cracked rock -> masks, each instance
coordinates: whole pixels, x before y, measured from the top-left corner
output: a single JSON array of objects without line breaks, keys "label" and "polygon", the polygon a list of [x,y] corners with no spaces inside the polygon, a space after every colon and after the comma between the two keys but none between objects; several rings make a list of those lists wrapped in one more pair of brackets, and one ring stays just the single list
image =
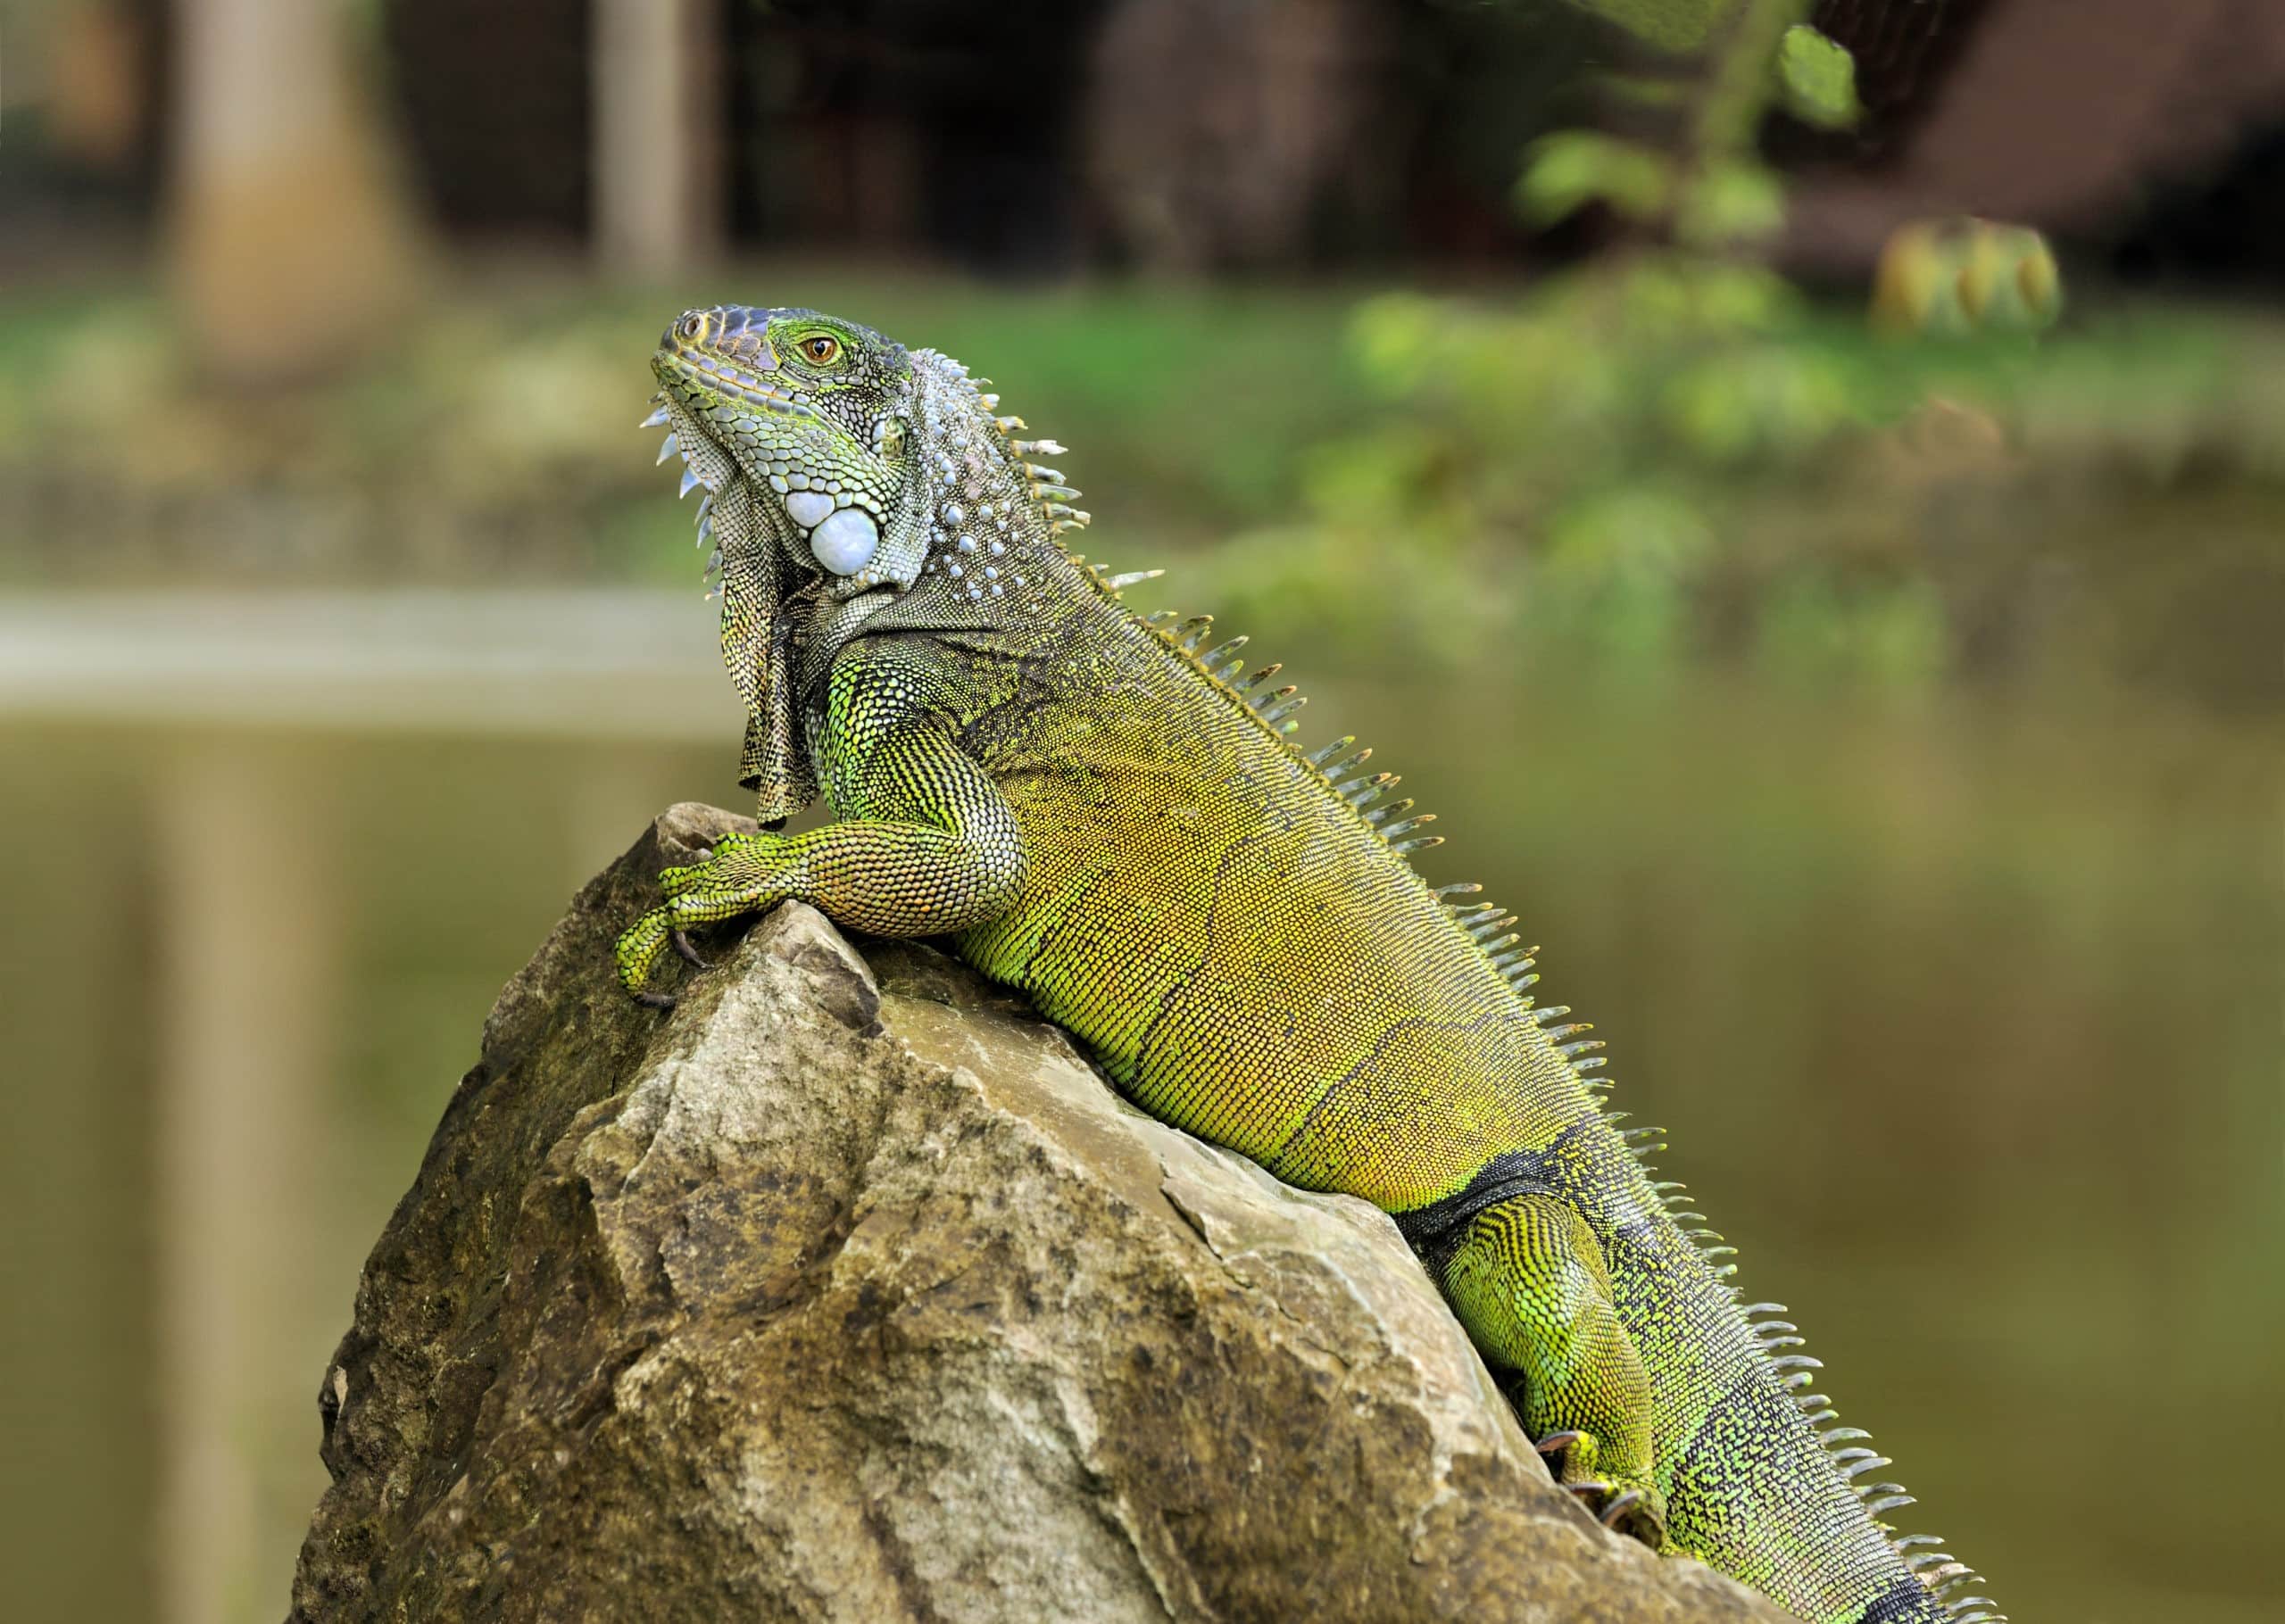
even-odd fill
[{"label": "cracked rock", "polygon": [[608,948],[651,896],[654,875],[746,820],[686,804],[589,886],[500,999],[418,1174],[365,1266],[350,1330],[321,1379],[322,1454],[331,1473],[295,1574],[293,1620],[1776,1620],[1781,1616],[1724,1578],[1606,1533],[1555,1487],[1464,1337],[1386,1218],[1359,1201],[1309,1196],[1124,1106],[1057,1029],[925,945],[846,940],[817,912],[792,904],[709,949],[721,968],[684,979],[680,1007],[664,1018],[623,998]]}]

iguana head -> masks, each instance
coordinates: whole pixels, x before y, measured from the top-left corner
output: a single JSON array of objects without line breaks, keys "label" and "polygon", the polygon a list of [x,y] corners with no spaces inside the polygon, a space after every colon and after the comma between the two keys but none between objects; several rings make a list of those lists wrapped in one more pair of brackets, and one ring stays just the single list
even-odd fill
[{"label": "iguana head", "polygon": [[897,577],[881,545],[907,480],[914,370],[907,351],[866,328],[805,310],[724,306],[686,312],[665,332],[652,365],[664,388],[666,414],[692,476],[719,498],[737,475],[751,482],[768,526],[797,568],[805,560],[830,580],[834,596],[847,596]]},{"label": "iguana head", "polygon": [[668,447],[686,463],[684,488],[708,491],[701,524],[715,539],[724,592],[724,653],[760,732],[749,736],[749,777],[761,783],[766,818],[775,800],[790,809],[808,798],[802,718],[794,695],[857,630],[976,631],[1011,626],[1044,611],[1047,573],[1062,557],[1055,534],[1087,518],[1067,504],[1078,494],[1029,457],[1062,452],[1052,441],[1014,439],[1021,420],[995,415],[997,397],[982,392],[962,365],[932,350],[910,351],[859,324],[804,309],[724,306],[686,311],[666,330],[652,363],[662,387],[652,421],[671,427]]}]

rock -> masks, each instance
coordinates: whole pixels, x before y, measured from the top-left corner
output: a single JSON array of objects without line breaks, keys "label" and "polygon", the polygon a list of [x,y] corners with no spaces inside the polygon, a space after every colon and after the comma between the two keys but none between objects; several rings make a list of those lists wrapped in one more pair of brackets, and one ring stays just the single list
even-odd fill
[{"label": "rock", "polygon": [[1709,1570],[1606,1533],[1555,1487],[1460,1331],[1385,1216],[1357,1200],[1309,1196],[1124,1106],[1057,1029],[926,946],[868,940],[861,956],[814,909],[789,904],[712,950],[719,969],[684,980],[681,1007],[664,1018],[624,998],[611,973],[610,941],[652,897],[655,872],[746,820],[686,804],[591,885],[501,997],[418,1174],[365,1266],[352,1325],[320,1386],[324,1459],[331,1473],[295,1574],[293,1620],[1774,1620],[1782,1616]]}]

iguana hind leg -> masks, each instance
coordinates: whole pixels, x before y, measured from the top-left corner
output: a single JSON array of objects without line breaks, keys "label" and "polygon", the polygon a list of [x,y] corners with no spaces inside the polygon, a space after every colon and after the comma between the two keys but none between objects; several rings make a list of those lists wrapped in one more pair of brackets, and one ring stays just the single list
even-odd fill
[{"label": "iguana hind leg", "polygon": [[1618,1319],[1601,1247],[1577,1210],[1554,1196],[1521,1193],[1476,1214],[1442,1268],[1443,1288],[1470,1337],[1495,1369],[1519,1379],[1521,1415],[1528,1432],[1561,1450],[1560,1481],[1591,1499],[1607,1521],[1656,1548],[1663,1542],[1666,1506],[1652,1477],[1649,1384],[1641,1356]]}]

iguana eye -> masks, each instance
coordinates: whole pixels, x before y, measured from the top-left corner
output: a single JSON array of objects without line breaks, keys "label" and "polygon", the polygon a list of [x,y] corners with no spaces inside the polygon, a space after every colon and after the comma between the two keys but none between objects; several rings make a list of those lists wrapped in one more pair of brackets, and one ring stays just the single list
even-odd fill
[{"label": "iguana eye", "polygon": [[818,334],[799,340],[796,346],[800,352],[811,364],[822,367],[830,364],[840,356],[842,347],[840,342],[830,335]]}]

